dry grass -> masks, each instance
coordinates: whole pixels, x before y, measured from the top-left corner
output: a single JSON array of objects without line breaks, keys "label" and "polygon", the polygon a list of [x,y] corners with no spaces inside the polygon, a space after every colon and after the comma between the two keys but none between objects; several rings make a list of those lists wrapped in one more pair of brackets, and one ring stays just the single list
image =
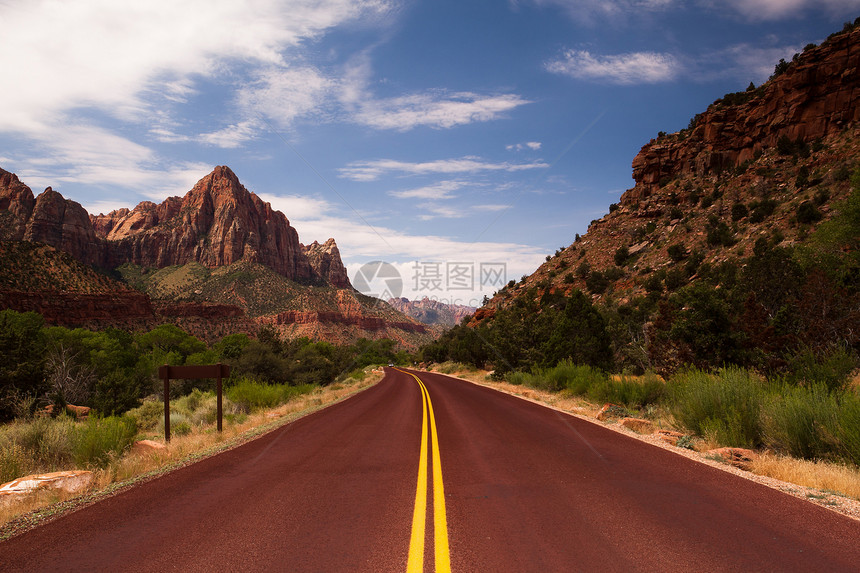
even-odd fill
[{"label": "dry grass", "polygon": [[811,461],[770,454],[764,454],[757,460],[753,462],[750,469],[754,473],[794,484],[826,491],[834,492],[851,498],[860,500],[860,472],[859,468],[823,461]]},{"label": "dry grass", "polygon": [[360,381],[349,378],[345,381],[316,389],[309,393],[301,395],[278,407],[248,415],[241,423],[232,424],[225,422],[221,433],[216,432],[214,426],[192,426],[191,432],[182,436],[173,436],[166,450],[141,453],[129,452],[109,464],[106,468],[94,470],[94,478],[91,488],[84,496],[51,491],[40,491],[9,506],[0,506],[0,540],[12,533],[2,530],[2,526],[24,515],[24,527],[30,527],[34,522],[51,516],[66,509],[64,502],[78,498],[97,498],[135,482],[139,479],[147,479],[248,441],[277,427],[343,399],[378,382],[382,377],[382,373],[371,373]]},{"label": "dry grass", "polygon": [[[765,453],[750,468],[752,473],[796,485],[832,493],[860,501],[860,468],[823,461],[816,462]],[[580,397],[566,396],[564,392],[550,392],[512,384],[504,381],[494,381],[490,379],[487,372],[464,370],[452,373],[452,375],[511,394],[537,401],[570,413],[593,418],[602,405],[592,403]],[[669,413],[664,410],[657,410],[650,418],[658,428],[670,429],[677,426]],[[721,446],[712,436],[694,440],[696,452],[704,452]]]}]

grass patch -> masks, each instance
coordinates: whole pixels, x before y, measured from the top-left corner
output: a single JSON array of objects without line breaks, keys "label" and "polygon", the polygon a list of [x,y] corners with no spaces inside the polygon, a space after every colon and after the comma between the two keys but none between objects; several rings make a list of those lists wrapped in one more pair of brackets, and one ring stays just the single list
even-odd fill
[{"label": "grass patch", "polygon": [[835,495],[843,495],[860,501],[860,469],[854,466],[826,461],[817,461],[798,459],[783,455],[769,454],[764,454],[750,464],[750,468],[753,473],[770,477],[803,486],[814,488],[823,492],[831,492]]},{"label": "grass patch", "polygon": [[714,375],[698,370],[689,370],[676,375],[668,384],[669,406],[671,412],[678,422],[696,434],[724,446],[753,448],[762,443],[761,407],[764,395],[764,388],[762,382],[744,369],[727,366]]},{"label": "grass patch", "polygon": [[[192,425],[193,413],[206,408],[211,396],[204,392],[185,403],[178,398],[175,402],[184,409],[196,403],[197,409],[192,412],[171,412],[171,424],[182,416],[191,429],[185,435],[175,435],[165,450],[142,453],[129,452],[119,455],[112,453],[119,450],[125,424],[138,425],[140,420],[151,420],[147,428],[141,427],[134,439],[153,438],[147,433],[160,428],[159,420],[163,422],[163,403],[149,400],[139,408],[114,422],[105,423],[105,418],[93,423],[90,444],[103,444],[107,453],[105,466],[93,466],[95,492],[82,496],[38,493],[13,506],[0,508],[0,540],[39,523],[40,519],[51,517],[65,510],[103,497],[118,489],[155,476],[240,444],[320,407],[345,398],[381,379],[381,374],[359,381],[347,381],[337,387],[295,387],[290,400],[272,409],[259,409],[249,414],[231,415],[236,423],[230,423],[226,414],[223,433],[214,432],[213,425]],[[67,451],[67,462],[60,467],[48,468],[18,442],[10,439],[12,435],[29,437],[50,433],[51,423],[60,428],[87,428],[90,422],[77,422],[62,417],[55,419],[20,420],[0,427],[0,469],[3,473],[2,483],[31,473],[75,469],[74,448]],[[114,441],[108,440],[105,436],[114,436]]]}]

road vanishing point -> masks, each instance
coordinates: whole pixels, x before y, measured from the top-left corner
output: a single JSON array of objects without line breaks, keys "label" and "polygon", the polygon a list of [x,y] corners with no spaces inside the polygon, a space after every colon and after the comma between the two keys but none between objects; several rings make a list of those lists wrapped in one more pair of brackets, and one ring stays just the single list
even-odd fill
[{"label": "road vanishing point", "polygon": [[0,571],[164,571],[411,572],[740,571],[860,571],[860,522],[764,486],[566,414],[468,382],[436,374],[388,368],[382,381],[346,400],[292,422],[243,445],[182,468],[61,517],[0,544]]}]

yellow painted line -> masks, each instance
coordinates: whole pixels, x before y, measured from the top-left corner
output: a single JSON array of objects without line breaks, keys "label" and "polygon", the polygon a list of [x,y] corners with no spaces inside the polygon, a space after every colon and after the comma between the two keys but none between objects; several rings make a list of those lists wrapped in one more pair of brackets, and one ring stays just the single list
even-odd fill
[{"label": "yellow painted line", "polygon": [[418,476],[412,523],[412,527],[407,566],[407,573],[423,573],[427,493],[427,451],[428,431],[427,411],[424,396],[422,391],[422,432]]},{"label": "yellow painted line", "polygon": [[433,490],[435,569],[436,573],[451,573],[447,522],[440,452],[434,412],[429,393],[424,383],[415,374],[399,370],[413,377],[419,385],[422,395],[422,434],[418,476],[407,569],[407,573],[423,573],[427,492],[428,411],[432,449]]}]

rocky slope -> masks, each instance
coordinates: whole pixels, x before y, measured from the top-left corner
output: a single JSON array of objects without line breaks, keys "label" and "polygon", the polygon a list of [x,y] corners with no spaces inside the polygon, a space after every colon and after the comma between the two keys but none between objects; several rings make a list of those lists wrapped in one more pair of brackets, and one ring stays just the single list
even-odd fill
[{"label": "rocky slope", "polygon": [[772,245],[792,246],[801,243],[834,214],[833,205],[850,194],[849,176],[860,158],[860,26],[834,35],[819,47],[809,46],[790,63],[778,66],[774,76],[762,86],[722,97],[691,121],[689,128],[673,134],[663,134],[645,145],[633,161],[634,187],[626,191],[605,217],[591,222],[587,233],[553,255],[520,284],[512,281],[475,314],[472,324],[482,323],[523,296],[538,298],[545,292],[568,292],[579,288],[603,304],[623,304],[648,294],[659,296],[696,280],[696,270],[701,263],[717,264],[751,255],[756,240],[764,238]]},{"label": "rocky slope", "polygon": [[431,325],[452,326],[459,324],[463,319],[472,315],[476,309],[468,306],[444,303],[425,297],[421,300],[413,301],[402,297],[389,299],[388,303],[395,309],[425,324]]},{"label": "rocky slope", "polygon": [[[7,239],[12,250],[40,244],[50,247],[30,248],[31,258],[62,251],[75,260],[119,275],[137,291],[115,281],[100,292],[85,292],[66,284],[28,289],[23,284],[45,272],[43,268],[33,273],[6,273],[11,282],[3,292],[0,308],[41,311],[51,323],[72,325],[107,324],[144,326],[161,319],[179,324],[207,340],[234,331],[255,332],[261,324],[271,324],[287,336],[308,336],[346,343],[361,338],[391,338],[413,348],[431,336],[425,326],[373,299],[368,299],[353,290],[334,239],[302,245],[286,217],[243,187],[234,173],[227,167],[217,167],[182,198],[172,197],[159,204],[144,201],[136,207],[90,217],[82,207],[48,188],[37,197],[13,174],[0,170],[0,239]],[[67,275],[99,275],[79,264],[66,266]]]},{"label": "rocky slope", "polygon": [[339,250],[333,238],[329,238],[325,243],[321,245],[316,241],[307,246],[301,245],[302,252],[307,258],[310,265],[316,275],[324,279],[332,285],[338,288],[350,288],[351,284],[349,280],[347,271],[341,259]]},{"label": "rocky slope", "polygon": [[160,204],[142,202],[132,210],[122,209],[107,214],[89,215],[78,203],[64,198],[49,187],[37,197],[13,174],[0,170],[0,218],[2,238],[43,243],[64,251],[85,263],[106,269],[112,269],[127,263],[147,268],[161,268],[195,262],[211,268],[246,261],[263,264],[290,279],[300,282],[325,282],[339,288],[349,288],[349,281],[333,238],[323,244],[305,248],[299,243],[298,235],[285,216],[245,188],[229,168],[220,165],[200,181],[182,198],[172,196]]}]

